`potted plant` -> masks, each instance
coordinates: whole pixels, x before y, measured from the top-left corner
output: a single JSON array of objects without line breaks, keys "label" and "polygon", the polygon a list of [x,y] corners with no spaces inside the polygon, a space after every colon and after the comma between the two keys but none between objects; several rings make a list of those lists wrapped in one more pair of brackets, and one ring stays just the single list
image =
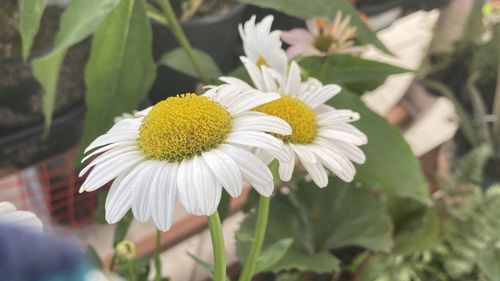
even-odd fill
[{"label": "potted plant", "polygon": [[[220,70],[226,72],[233,68],[237,62],[237,55],[238,33],[237,24],[242,21],[245,5],[234,1],[224,0],[180,0],[172,2],[173,9],[181,21],[181,26],[193,48],[203,51],[210,55]],[[157,76],[149,95],[154,103],[187,90],[192,92],[196,91],[196,84],[202,80],[188,75],[175,70],[168,66],[169,57],[168,52],[180,47],[174,36],[167,26],[167,22],[162,16],[153,20],[153,56],[158,63]],[[154,6],[155,2],[151,1],[150,10],[157,10],[159,6]]]},{"label": "potted plant", "polygon": [[[0,122],[0,165],[13,165],[17,167],[24,167],[55,154],[64,151],[78,143],[81,131],[83,112],[84,83],[82,78],[84,65],[88,55],[88,41],[78,45],[69,51],[66,59],[63,64],[61,74],[62,78],[59,87],[58,95],[54,105],[55,118],[52,133],[44,137],[44,127],[42,89],[37,81],[33,76],[30,65],[23,61],[21,38],[17,30],[20,16],[17,0],[7,0],[0,3],[1,20],[0,67],[0,114],[3,118]],[[50,5],[40,23],[40,31],[34,41],[34,49],[31,60],[44,54],[51,45],[58,27],[58,21],[62,10],[59,6]]]}]

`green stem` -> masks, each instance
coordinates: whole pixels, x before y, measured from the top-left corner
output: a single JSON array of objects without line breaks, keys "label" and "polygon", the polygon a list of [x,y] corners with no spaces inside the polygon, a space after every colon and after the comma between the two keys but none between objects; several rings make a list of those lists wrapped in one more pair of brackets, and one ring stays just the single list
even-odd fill
[{"label": "green stem", "polygon": [[256,269],[257,260],[260,254],[265,236],[268,220],[270,202],[271,198],[269,197],[260,196],[257,217],[255,233],[254,239],[252,243],[251,250],[247,258],[240,276],[239,281],[250,281]]},{"label": "green stem", "polygon": [[129,276],[129,280],[132,281],[136,281],[136,276],[134,266],[132,259],[126,259],[126,262]]},{"label": "green stem", "polygon": [[170,29],[176,38],[179,43],[185,51],[192,63],[199,77],[205,84],[209,84],[210,80],[207,75],[202,66],[197,59],[191,46],[176,17],[172,7],[169,0],[160,0],[160,4],[165,14]]},{"label": "green stem", "polygon": [[157,231],[156,238],[156,245],[154,259],[154,263],[156,272],[154,281],[161,281],[161,264],[160,257],[161,237],[161,233],[158,229]]},{"label": "green stem", "polygon": [[216,212],[207,218],[211,236],[212,244],[214,259],[214,277],[215,281],[226,281],[226,271],[225,250],[224,241],[221,222],[218,212]]},{"label": "green stem", "polygon": [[116,262],[116,257],[117,259],[116,253],[114,253],[111,259],[111,261],[109,265],[109,271],[113,271],[114,267],[114,265]]}]

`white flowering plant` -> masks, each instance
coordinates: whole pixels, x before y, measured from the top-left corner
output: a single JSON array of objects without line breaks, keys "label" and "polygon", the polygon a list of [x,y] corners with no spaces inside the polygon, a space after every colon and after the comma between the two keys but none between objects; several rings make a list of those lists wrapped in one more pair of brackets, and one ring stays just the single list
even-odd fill
[{"label": "white flowering plant", "polygon": [[[53,50],[32,61],[34,73],[44,87],[47,121],[49,125],[59,68],[68,47],[93,34],[90,58],[85,71],[88,110],[82,146],[85,154],[80,176],[85,178],[79,192],[93,192],[110,184],[103,206],[105,221],[118,224],[114,244],[116,251],[110,269],[128,268],[124,275],[131,280],[147,280],[148,274],[136,271],[134,244],[122,241],[133,218],[143,222],[153,220],[159,232],[172,228],[175,205],[177,201],[191,214],[206,217],[212,238],[214,260],[210,267],[215,281],[227,280],[224,240],[219,212],[227,209],[227,198],[242,196],[244,185],[252,187],[246,205],[247,216],[238,233],[238,254],[243,265],[239,281],[249,281],[258,272],[291,270],[338,273],[343,264],[333,252],[345,247],[357,247],[361,251],[391,251],[394,245],[393,220],[387,211],[386,198],[404,198],[424,205],[429,203],[428,185],[420,170],[419,163],[397,129],[362,103],[360,96],[383,83],[387,76],[409,70],[362,58],[360,46],[371,44],[385,52],[390,53],[347,1],[310,1],[242,0],[242,2],[274,9],[305,20],[311,32],[274,30],[272,15],[259,20],[255,16],[238,26],[245,54],[240,57],[241,67],[223,76],[207,73],[206,69],[220,71],[207,54],[192,49],[175,16],[168,0],[159,0],[162,16],[182,47],[183,56],[176,50],[167,55],[173,68],[198,77],[206,83],[201,93],[180,93],[143,110],[131,113],[152,84],[155,66],[151,54],[151,29],[148,16],[153,14],[145,0],[72,0],[63,15]],[[23,16],[40,16],[45,2],[22,1]],[[27,51],[37,26],[23,17],[21,31]],[[155,256],[155,280],[162,279],[158,244]],[[285,51],[283,41],[291,44]],[[218,76],[218,82],[209,80]]]}]

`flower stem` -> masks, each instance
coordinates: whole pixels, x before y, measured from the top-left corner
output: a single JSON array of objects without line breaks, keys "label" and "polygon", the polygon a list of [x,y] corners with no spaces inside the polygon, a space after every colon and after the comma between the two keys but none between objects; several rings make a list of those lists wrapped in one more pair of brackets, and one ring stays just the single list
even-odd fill
[{"label": "flower stem", "polygon": [[161,266],[160,255],[161,237],[161,233],[158,229],[157,231],[156,238],[156,245],[154,259],[155,270],[156,272],[154,281],[161,281]]},{"label": "flower stem", "polygon": [[256,227],[254,237],[249,255],[248,255],[241,274],[239,280],[240,281],[250,281],[256,269],[257,260],[260,254],[265,236],[268,220],[270,202],[271,198],[269,197],[260,196],[257,216]]},{"label": "flower stem", "polygon": [[126,259],[126,263],[128,271],[129,276],[129,280],[132,281],[136,281],[136,275],[134,266],[133,261],[132,259]]},{"label": "flower stem", "polygon": [[224,241],[221,222],[218,212],[216,212],[208,217],[208,222],[212,243],[213,252],[214,258],[214,281],[226,281],[226,271],[225,250]]},{"label": "flower stem", "polygon": [[168,25],[171,31],[174,35],[179,43],[185,51],[187,55],[194,67],[199,77],[205,84],[209,84],[210,80],[202,66],[197,59],[191,46],[175,15],[175,14],[169,0],[160,0],[160,4],[165,14]]}]

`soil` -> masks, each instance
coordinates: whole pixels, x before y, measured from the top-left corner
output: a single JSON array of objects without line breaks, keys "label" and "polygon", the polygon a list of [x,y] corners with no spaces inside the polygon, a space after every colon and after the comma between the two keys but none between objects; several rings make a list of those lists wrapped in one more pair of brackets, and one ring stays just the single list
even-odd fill
[{"label": "soil", "polygon": [[[1,0],[0,5],[0,115],[0,137],[17,132],[29,126],[43,122],[42,97],[42,90],[39,84],[33,76],[31,67],[29,63],[25,64],[21,58],[21,42],[17,27],[19,19],[18,5],[16,0]],[[88,40],[70,49],[67,54],[60,73],[57,96],[55,104],[54,117],[60,115],[83,101],[85,91],[83,77],[84,64],[87,60],[89,51],[89,44]],[[35,57],[44,53],[50,48],[58,29],[59,19],[62,10],[54,6],[48,6],[45,11],[41,22],[40,29],[35,39],[31,54]]]}]

